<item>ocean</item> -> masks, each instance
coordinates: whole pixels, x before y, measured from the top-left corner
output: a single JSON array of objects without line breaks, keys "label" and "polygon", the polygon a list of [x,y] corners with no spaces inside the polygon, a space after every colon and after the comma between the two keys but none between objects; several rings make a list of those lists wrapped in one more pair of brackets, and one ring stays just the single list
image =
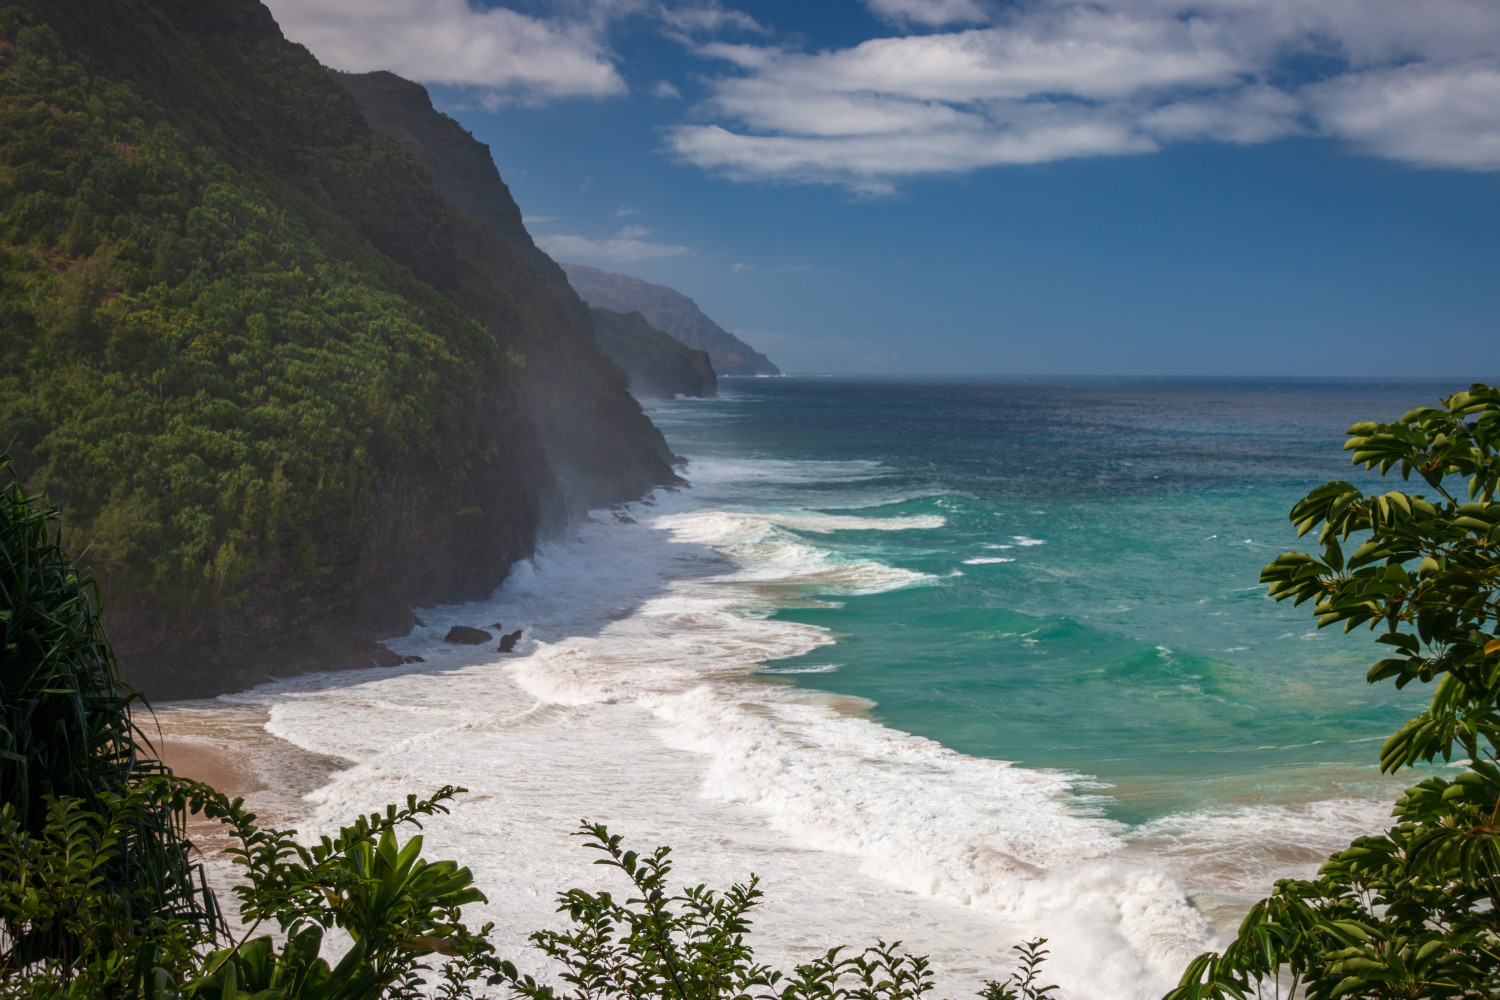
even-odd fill
[{"label": "ocean", "polygon": [[[470,790],[426,832],[429,854],[459,857],[491,898],[474,917],[494,921],[501,951],[539,974],[546,965],[525,943],[530,930],[560,926],[553,896],[565,887],[610,885],[572,835],[581,819],[604,822],[639,850],[670,843],[682,880],[725,886],[757,872],[767,896],[752,936],[764,957],[786,965],[836,944],[895,940],[932,957],[942,996],[961,997],[1011,967],[1013,943],[1044,935],[1053,954],[1046,976],[1074,1000],[1159,997],[1194,954],[1217,945],[1276,878],[1309,875],[1328,852],[1383,824],[1402,782],[1378,775],[1379,742],[1417,709],[1424,692],[1366,685],[1363,672],[1378,655],[1370,633],[1318,632],[1310,612],[1267,600],[1257,572],[1278,553],[1300,546],[1286,512],[1311,487],[1332,478],[1374,482],[1340,451],[1347,425],[1431,404],[1460,385],[1429,381],[814,378],[724,379],[718,399],[654,403],[649,412],[686,463],[687,486],[594,514],[515,569],[489,602],[419,610],[425,625],[390,646],[426,664],[292,678],[217,702],[266,711],[271,735],[349,764],[306,800],[308,832],[450,781]],[[442,644],[451,624],[526,629],[516,654]]]}]

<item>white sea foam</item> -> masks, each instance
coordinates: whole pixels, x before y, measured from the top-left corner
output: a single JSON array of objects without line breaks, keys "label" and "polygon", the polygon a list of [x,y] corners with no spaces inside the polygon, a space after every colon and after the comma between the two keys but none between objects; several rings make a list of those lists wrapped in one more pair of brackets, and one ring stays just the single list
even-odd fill
[{"label": "white sea foam", "polygon": [[[866,702],[752,679],[760,664],[804,654],[834,639],[825,629],[767,618],[774,607],[818,593],[862,593],[943,584],[930,576],[821,548],[790,531],[786,512],[764,515],[733,510],[739,476],[757,484],[876,474],[856,463],[719,465],[700,487],[629,507],[630,522],[601,517],[517,567],[491,602],[422,611],[427,625],[391,646],[427,657],[423,665],[292,679],[250,694],[269,708],[268,730],[307,749],[343,757],[352,764],[315,795],[311,829],[448,781],[470,789],[451,814],[427,825],[429,847],[462,858],[495,901],[475,917],[496,920],[498,945],[530,972],[547,971],[525,944],[527,932],[558,923],[551,897],[564,886],[600,885],[605,876],[567,835],[581,816],[606,822],[640,848],[670,842],[687,879],[725,885],[754,871],[762,875],[769,900],[756,926],[764,957],[785,964],[834,943],[902,939],[913,951],[931,954],[945,995],[970,994],[984,977],[1004,975],[1010,944],[1037,933],[1048,937],[1054,957],[1047,972],[1073,1000],[1129,1000],[1163,993],[1187,958],[1214,943],[1207,925],[1168,871],[1128,852],[1121,827],[1090,812],[1075,776],[971,758],[869,721]],[[526,639],[513,656],[443,645],[441,637],[451,625],[495,622],[525,629]]]},{"label": "white sea foam", "polygon": [[1250,904],[1271,892],[1275,880],[1283,878],[1311,878],[1331,853],[1347,846],[1355,838],[1391,826],[1390,802],[1375,799],[1345,797],[1294,804],[1246,806],[1165,816],[1132,830],[1122,857],[1145,863],[1171,875],[1189,894],[1221,934],[1232,934]]},{"label": "white sea foam", "polygon": [[1015,543],[1020,546],[1025,547],[1037,546],[1046,544],[1045,540],[1033,538],[1023,535],[1012,536]]},{"label": "white sea foam", "polygon": [[973,565],[996,564],[1010,563],[1016,561],[1014,557],[976,557],[963,560],[964,565]]},{"label": "white sea foam", "polygon": [[946,518],[940,515],[920,515],[885,517],[865,517],[818,513],[814,514],[792,514],[768,515],[774,522],[797,530],[818,533],[828,533],[836,531],[864,531],[933,530],[946,526]]}]

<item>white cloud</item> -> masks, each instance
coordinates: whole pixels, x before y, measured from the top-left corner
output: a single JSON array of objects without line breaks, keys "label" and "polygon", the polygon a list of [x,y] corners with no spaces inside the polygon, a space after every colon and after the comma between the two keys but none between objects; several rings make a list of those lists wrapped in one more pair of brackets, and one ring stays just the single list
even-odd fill
[{"label": "white cloud", "polygon": [[984,22],[987,18],[983,8],[974,0],[865,0],[866,4],[877,16],[897,24],[917,23],[935,26],[953,24],[968,24]]},{"label": "white cloud", "polygon": [[325,64],[347,71],[387,70],[423,82],[477,87],[488,107],[509,100],[533,101],[560,97],[600,97],[623,93],[627,89],[602,39],[598,21],[532,17],[503,7],[477,8],[462,0],[268,0],[274,15],[289,38],[305,45]]},{"label": "white cloud", "polygon": [[1306,132],[1303,103],[1284,91],[1265,85],[1252,85],[1199,97],[1192,97],[1156,106],[1141,115],[1139,120],[1142,129],[1164,141],[1209,141],[1252,144]]},{"label": "white cloud", "polygon": [[1084,109],[1039,105],[1023,110],[1009,127],[939,131],[901,135],[819,137],[743,135],[714,126],[681,126],[669,135],[671,146],[680,157],[738,180],[777,180],[840,183],[862,194],[877,195],[893,193],[896,177],[921,174],[961,173],[988,166],[1037,163],[1083,156],[1151,152],[1158,148],[1154,139],[1131,130],[1127,123]]},{"label": "white cloud", "polygon": [[661,98],[680,99],[682,95],[678,89],[670,82],[664,79],[658,81],[653,87],[651,92],[654,97]]},{"label": "white cloud", "polygon": [[1328,132],[1347,139],[1373,154],[1421,166],[1481,170],[1500,170],[1500,65],[1473,65],[1439,68],[1419,64],[1346,76],[1308,88],[1311,103]]},{"label": "white cloud", "polygon": [[684,34],[713,33],[729,30],[765,34],[770,30],[742,11],[723,7],[718,1],[704,4],[660,8],[656,14],[668,28]]},{"label": "white cloud", "polygon": [[626,226],[612,237],[596,240],[574,235],[554,234],[536,235],[534,239],[538,246],[555,259],[591,263],[621,264],[681,255],[691,252],[688,247],[648,242],[641,238],[652,232],[639,226]]},{"label": "white cloud", "polygon": [[906,34],[823,51],[798,53],[775,45],[713,42],[691,47],[695,55],[727,64],[693,122],[668,131],[667,148],[681,159],[735,179],[840,184],[868,195],[891,191],[904,177],[963,172],[988,166],[1149,151],[1177,141],[1256,143],[1296,134],[1343,138],[1362,151],[1415,164],[1471,169],[1500,169],[1500,3],[1495,0],[1029,0],[993,6],[974,0],[864,0],[873,11],[894,24],[957,25],[963,29]]}]

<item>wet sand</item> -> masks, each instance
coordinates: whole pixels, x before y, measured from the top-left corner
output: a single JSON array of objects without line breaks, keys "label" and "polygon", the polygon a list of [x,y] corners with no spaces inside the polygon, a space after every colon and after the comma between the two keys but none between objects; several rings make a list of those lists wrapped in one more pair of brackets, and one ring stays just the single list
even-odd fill
[{"label": "wet sand", "polygon": [[[230,796],[243,798],[245,807],[255,814],[260,827],[296,828],[311,807],[303,797],[327,783],[333,773],[350,765],[342,758],[308,752],[265,731],[268,713],[264,706],[211,700],[157,705],[153,713],[139,713],[135,720],[162,761],[178,775],[207,783]],[[235,906],[227,891],[237,880],[234,867],[223,851],[232,844],[226,829],[218,822],[195,816],[188,819],[188,835],[198,850],[211,885],[219,892],[222,904],[231,912]]]}]

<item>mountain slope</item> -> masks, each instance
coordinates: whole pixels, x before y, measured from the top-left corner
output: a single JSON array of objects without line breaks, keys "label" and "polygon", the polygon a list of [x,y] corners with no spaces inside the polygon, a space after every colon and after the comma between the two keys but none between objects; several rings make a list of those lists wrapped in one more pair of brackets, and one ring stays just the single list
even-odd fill
[{"label": "mountain slope", "polygon": [[[525,263],[551,283],[580,318],[587,312],[560,267],[535,245],[524,226],[521,213],[495,165],[488,148],[454,120],[435,109],[425,88],[386,71],[361,74],[334,74],[353,94],[370,125],[399,143],[430,169],[438,189],[468,216],[487,225]],[[587,319],[602,350],[626,372],[633,392],[640,396],[713,395],[715,378],[707,357],[652,328],[642,320],[637,323],[617,314],[601,315],[597,309]]]},{"label": "mountain slope", "polygon": [[561,268],[534,244],[522,221],[522,215],[498,171],[487,145],[479,142],[454,119],[435,110],[424,86],[384,71],[360,74],[336,72],[332,75],[353,94],[370,126],[390,137],[429,167],[438,190],[468,216],[484,223],[515,250],[535,272],[557,285],[568,285]]},{"label": "mountain slope", "polygon": [[33,489],[46,489],[64,508],[69,543],[99,580],[127,675],[155,698],[210,694],[303,669],[370,664],[376,636],[409,628],[409,605],[482,596],[533,549],[538,529],[581,507],[628,498],[674,479],[668,450],[593,339],[589,316],[550,274],[445,200],[423,163],[368,125],[353,98],[253,0],[33,0],[0,9],[0,408],[0,435]]},{"label": "mountain slope", "polygon": [[780,370],[763,355],[717,325],[702,312],[693,300],[672,289],[629,276],[607,272],[583,265],[564,262],[560,265],[578,294],[592,306],[623,312],[640,312],[650,325],[669,334],[689,347],[707,351],[719,375],[777,375]]},{"label": "mountain slope", "polygon": [[716,395],[717,379],[707,352],[689,348],[663,332],[650,326],[639,312],[621,313],[606,309],[593,308],[595,336],[605,354],[615,361],[629,377],[631,391],[639,397],[671,398],[678,395],[693,397],[712,397]]}]

